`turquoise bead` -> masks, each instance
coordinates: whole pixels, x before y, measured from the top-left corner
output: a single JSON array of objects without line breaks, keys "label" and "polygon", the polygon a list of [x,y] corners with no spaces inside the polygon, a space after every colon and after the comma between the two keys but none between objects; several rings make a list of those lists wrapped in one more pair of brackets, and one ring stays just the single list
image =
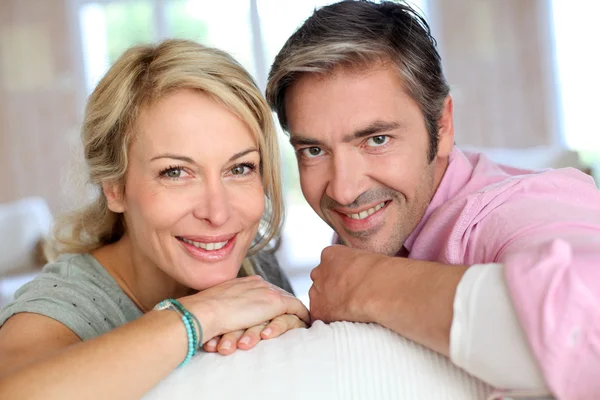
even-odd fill
[{"label": "turquoise bead", "polygon": [[170,309],[178,312],[185,327],[188,340],[188,350],[186,356],[179,366],[182,366],[188,363],[190,359],[194,356],[202,344],[203,333],[201,324],[196,317],[191,313],[176,299],[165,299],[157,304],[153,309],[160,310]]}]

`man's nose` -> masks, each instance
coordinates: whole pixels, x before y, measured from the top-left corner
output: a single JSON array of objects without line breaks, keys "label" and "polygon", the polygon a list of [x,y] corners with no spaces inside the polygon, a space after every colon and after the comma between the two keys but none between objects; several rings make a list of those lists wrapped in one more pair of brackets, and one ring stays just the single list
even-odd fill
[{"label": "man's nose", "polygon": [[368,179],[366,175],[364,160],[362,159],[361,155],[353,152],[346,152],[348,153],[338,154],[333,157],[333,165],[331,173],[331,177],[326,190],[326,194],[341,205],[348,205],[354,202],[360,194],[364,193],[368,188]]}]

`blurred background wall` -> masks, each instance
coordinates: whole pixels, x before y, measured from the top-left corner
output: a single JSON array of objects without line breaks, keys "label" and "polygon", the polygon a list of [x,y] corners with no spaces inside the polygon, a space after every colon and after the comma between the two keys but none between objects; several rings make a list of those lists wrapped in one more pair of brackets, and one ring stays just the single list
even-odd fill
[{"label": "blurred background wall", "polygon": [[435,34],[438,39],[445,72],[450,83],[455,106],[457,139],[458,144],[487,147],[519,148],[543,145],[553,145],[559,143],[559,133],[553,59],[553,32],[551,24],[551,2],[542,0],[507,0],[493,1],[471,0],[431,0],[428,5]]},{"label": "blurred background wall", "polygon": [[0,203],[7,202],[34,195],[44,197],[52,210],[59,210],[65,198],[61,191],[61,180],[70,159],[69,137],[76,134],[81,117],[82,95],[80,63],[77,48],[77,32],[72,30],[70,2],[61,0],[1,0],[0,5],[0,172]]}]

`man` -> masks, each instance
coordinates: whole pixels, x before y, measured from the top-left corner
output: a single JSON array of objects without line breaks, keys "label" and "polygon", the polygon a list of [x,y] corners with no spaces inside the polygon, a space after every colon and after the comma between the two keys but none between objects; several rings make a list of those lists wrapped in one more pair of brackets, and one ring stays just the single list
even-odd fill
[{"label": "man", "polygon": [[425,21],[406,4],[346,1],[318,9],[283,46],[270,71],[266,96],[296,150],[303,194],[314,210],[336,231],[339,244],[324,249],[320,264],[311,274],[314,283],[309,292],[312,318],[327,322],[340,320],[375,322],[447,356],[463,369],[502,389],[551,391],[558,399],[600,399],[600,239],[600,194],[591,178],[573,169],[532,172],[496,165],[481,154],[466,154],[454,147],[453,105],[433,38]]}]

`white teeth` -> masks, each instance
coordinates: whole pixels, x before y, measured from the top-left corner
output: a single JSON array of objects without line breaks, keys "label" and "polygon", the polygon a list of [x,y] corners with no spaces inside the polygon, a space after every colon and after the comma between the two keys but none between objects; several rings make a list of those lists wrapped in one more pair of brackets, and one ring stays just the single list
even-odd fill
[{"label": "white teeth", "polygon": [[196,242],[185,238],[182,238],[182,242],[183,241],[198,248],[201,248],[205,250],[210,251],[218,250],[224,247],[228,242],[228,241],[219,242],[207,243]]},{"label": "white teeth", "polygon": [[346,214],[348,217],[357,220],[362,220],[376,212],[385,206],[385,202],[383,202],[367,210],[363,211],[359,213],[350,214]]}]

